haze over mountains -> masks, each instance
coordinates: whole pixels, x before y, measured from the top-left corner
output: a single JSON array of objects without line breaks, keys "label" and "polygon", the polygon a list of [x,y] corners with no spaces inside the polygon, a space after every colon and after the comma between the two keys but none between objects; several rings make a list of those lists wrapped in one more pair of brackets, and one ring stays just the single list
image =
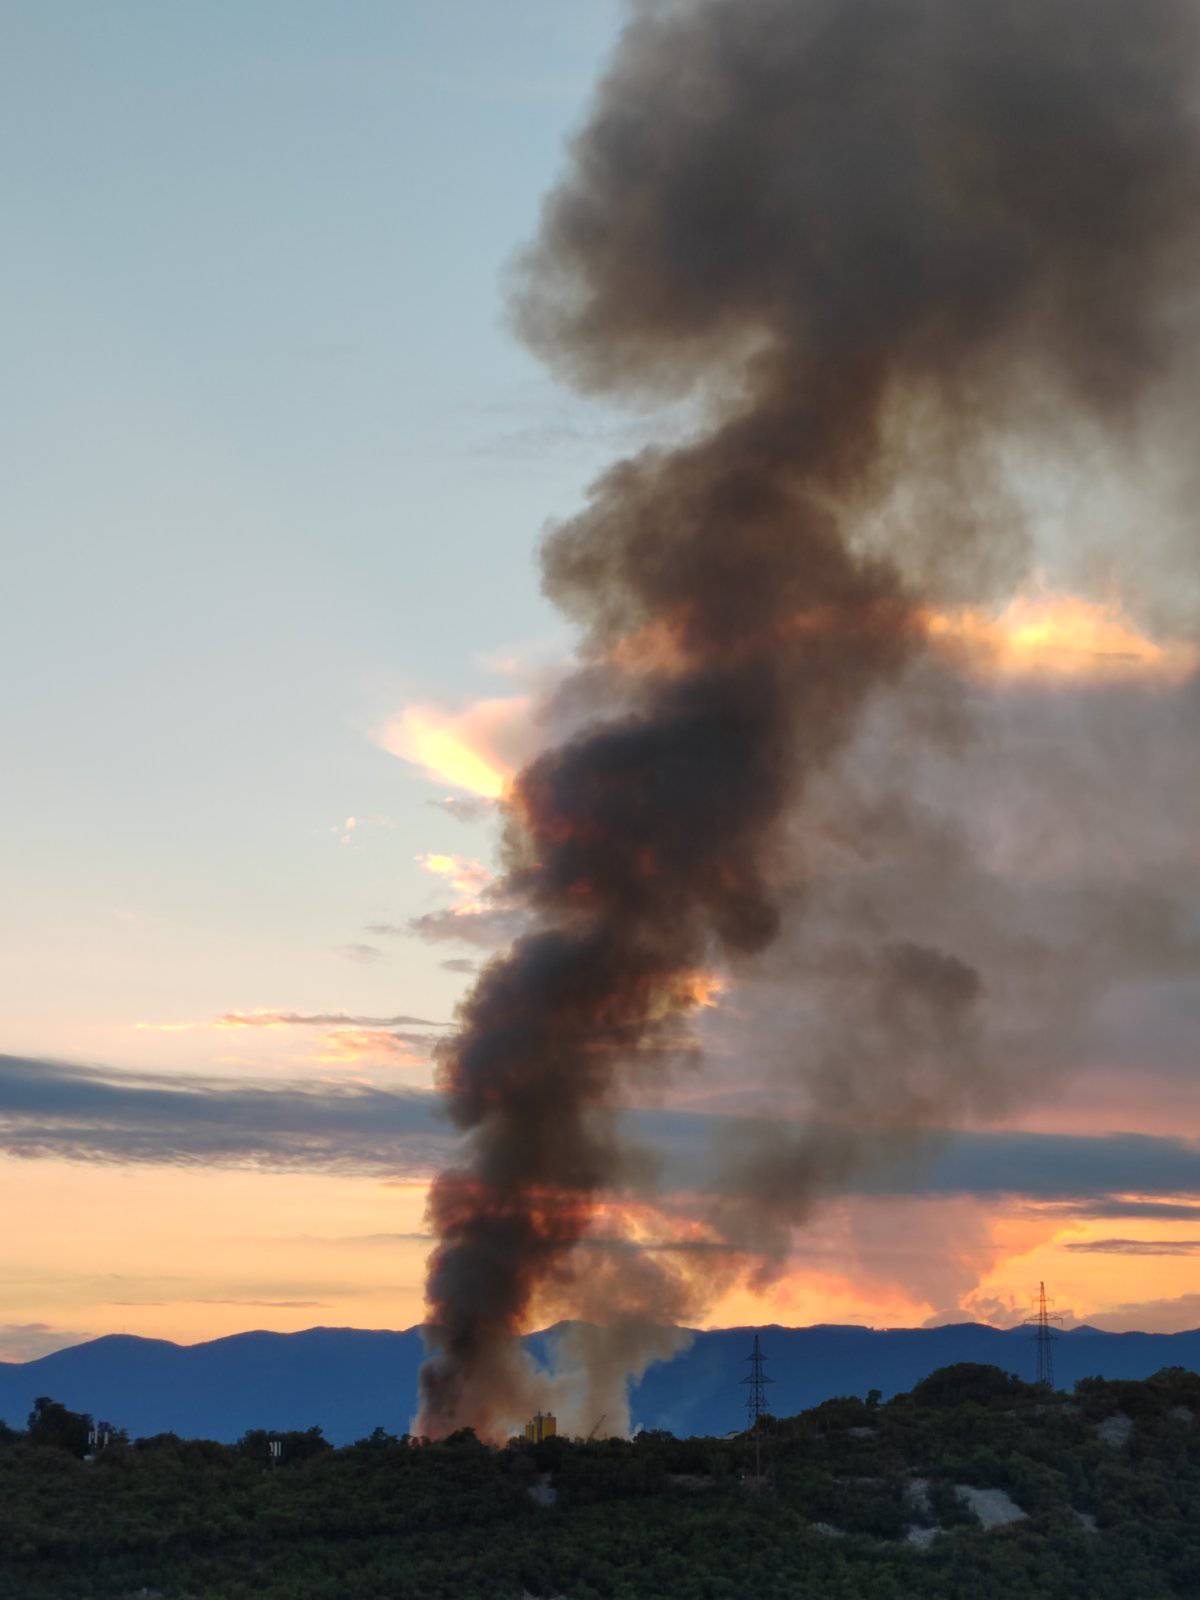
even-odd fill
[{"label": "haze over mountains", "polygon": [[[397,1433],[408,1429],[417,1403],[417,1372],[425,1351],[419,1327],[397,1331],[317,1327],[294,1334],[251,1332],[189,1346],[125,1335],[106,1336],[26,1363],[0,1363],[0,1418],[21,1426],[37,1395],[46,1395],[143,1436],[167,1431],[231,1442],[253,1427],[287,1431],[319,1425],[334,1444],[347,1444],[380,1426]],[[903,1392],[936,1368],[960,1361],[985,1362],[1033,1379],[1033,1346],[1029,1331],[968,1323],[928,1329],[873,1329],[856,1326],[734,1328],[694,1332],[690,1345],[672,1360],[653,1365],[631,1392],[634,1427],[666,1429],[678,1435],[725,1433],[742,1425],[744,1391],[739,1386],[754,1332],[760,1332],[773,1384],[772,1410],[787,1416],[833,1395]],[[1068,1389],[1081,1377],[1142,1378],[1170,1365],[1200,1370],[1200,1329],[1173,1334],[1111,1333],[1082,1326],[1061,1334],[1054,1347],[1057,1384]],[[557,1329],[549,1328],[526,1340],[539,1359],[552,1361]]]}]

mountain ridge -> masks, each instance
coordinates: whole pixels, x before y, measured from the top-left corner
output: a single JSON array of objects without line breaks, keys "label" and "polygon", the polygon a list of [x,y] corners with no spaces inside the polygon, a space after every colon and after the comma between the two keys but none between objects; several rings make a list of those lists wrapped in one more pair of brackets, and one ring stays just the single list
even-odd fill
[{"label": "mountain ridge", "polygon": [[[320,1426],[334,1443],[348,1443],[380,1427],[405,1432],[416,1408],[416,1380],[425,1349],[420,1325],[401,1330],[317,1326],[291,1333],[252,1329],[189,1345],[128,1334],[108,1334],[23,1362],[0,1363],[0,1417],[19,1426],[40,1394],[144,1436],[166,1431],[230,1442],[256,1426],[279,1431]],[[673,1359],[652,1365],[630,1391],[634,1425],[681,1434],[723,1434],[741,1425],[745,1394],[739,1385],[749,1338],[759,1333],[776,1386],[771,1395],[780,1414],[790,1414],[835,1395],[905,1392],[936,1368],[962,1361],[987,1362],[1032,1378],[1033,1342],[1029,1327],[1001,1329],[970,1322],[927,1328],[878,1329],[855,1324],[745,1325],[720,1329],[682,1329],[689,1342]],[[1200,1371],[1200,1331],[1112,1333],[1084,1325],[1057,1333],[1055,1355],[1059,1386],[1069,1388],[1080,1377],[1139,1378],[1171,1365]],[[556,1338],[568,1325],[560,1322],[527,1337],[535,1358],[552,1363]]]}]

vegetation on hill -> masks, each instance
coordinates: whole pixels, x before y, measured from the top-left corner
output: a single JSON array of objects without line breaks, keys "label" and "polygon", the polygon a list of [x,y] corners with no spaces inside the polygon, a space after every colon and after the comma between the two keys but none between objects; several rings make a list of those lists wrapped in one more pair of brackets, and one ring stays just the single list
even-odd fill
[{"label": "vegetation on hill", "polygon": [[[283,1435],[251,1432],[235,1447],[166,1435],[129,1442],[116,1429],[105,1447],[88,1460],[91,1420],[41,1399],[24,1431],[0,1426],[0,1598],[8,1600],[104,1600],[159,1593],[167,1600],[519,1600],[523,1596],[610,1600],[984,1600],[1033,1595],[1043,1600],[1163,1600],[1200,1595],[1200,1375],[1171,1368],[1142,1383],[1086,1379],[1068,1398],[987,1367],[964,1365],[942,1369],[893,1401],[839,1399],[764,1425],[762,1480],[754,1478],[752,1441],[644,1434],[634,1439],[485,1448],[467,1431],[432,1446],[378,1432],[336,1451],[314,1430]],[[994,1513],[1015,1519],[988,1529],[978,1519]]]}]

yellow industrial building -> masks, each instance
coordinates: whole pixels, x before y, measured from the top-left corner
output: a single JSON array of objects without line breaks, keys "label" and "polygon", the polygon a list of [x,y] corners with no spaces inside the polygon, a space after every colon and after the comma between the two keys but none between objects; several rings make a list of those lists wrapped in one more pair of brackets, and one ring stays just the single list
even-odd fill
[{"label": "yellow industrial building", "polygon": [[532,1419],[525,1424],[524,1433],[525,1440],[529,1442],[540,1442],[547,1438],[555,1436],[557,1431],[556,1419],[553,1414],[539,1412]]}]

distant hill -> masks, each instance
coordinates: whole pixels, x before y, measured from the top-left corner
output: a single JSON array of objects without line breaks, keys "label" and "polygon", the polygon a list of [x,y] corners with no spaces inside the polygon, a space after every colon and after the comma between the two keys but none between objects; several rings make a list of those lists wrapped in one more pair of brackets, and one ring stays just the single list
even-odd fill
[{"label": "distant hill", "polygon": [[[106,1336],[27,1363],[0,1363],[0,1417],[21,1426],[36,1396],[45,1395],[124,1427],[135,1437],[167,1431],[231,1442],[253,1427],[285,1431],[320,1425],[333,1443],[349,1443],[380,1426],[396,1432],[407,1429],[416,1405],[416,1376],[424,1351],[419,1327],[404,1331],[316,1328],[293,1334],[253,1332],[190,1346],[128,1336]],[[737,1328],[696,1332],[689,1347],[671,1361],[651,1367],[632,1395],[634,1424],[685,1435],[723,1433],[742,1425],[744,1391],[737,1387],[754,1332],[760,1332],[774,1386],[769,1392],[774,1411],[790,1415],[832,1396],[903,1393],[936,1368],[963,1361],[993,1364],[1026,1378],[1033,1377],[1033,1347],[1029,1332],[962,1323],[931,1329],[876,1330],[855,1326]],[[1054,1348],[1058,1386],[1069,1389],[1080,1377],[1143,1378],[1169,1365],[1200,1371],[1200,1330],[1175,1334],[1109,1333],[1083,1327],[1060,1335]],[[530,1337],[530,1346],[543,1359],[553,1348],[554,1328]]]},{"label": "distant hill", "polygon": [[333,1442],[346,1443],[370,1433],[377,1426],[404,1432],[415,1408],[417,1372],[424,1353],[419,1328],[400,1332],[352,1329],[316,1328],[293,1334],[251,1332],[189,1346],[125,1335],[106,1336],[26,1363],[0,1365],[0,1416],[22,1425],[36,1395],[48,1395],[75,1410],[85,1410],[141,1436],[167,1431],[231,1443],[251,1427],[284,1430],[320,1425]]},{"label": "distant hill", "polygon": [[[649,1369],[633,1396],[633,1419],[645,1427],[662,1427],[681,1436],[722,1432],[743,1425],[745,1391],[737,1388],[755,1331],[759,1333],[773,1386],[767,1397],[774,1412],[787,1416],[836,1395],[866,1397],[871,1388],[880,1388],[885,1399],[907,1390],[937,1368],[960,1362],[990,1363],[1032,1381],[1035,1367],[1033,1338],[1029,1329],[1004,1330],[967,1322],[928,1329],[872,1329],[854,1325],[818,1325],[806,1328],[765,1327],[713,1330],[697,1334],[692,1345],[672,1361]],[[1169,1365],[1200,1371],[1200,1330],[1175,1334],[1111,1333],[1083,1327],[1062,1333],[1053,1345],[1057,1387],[1068,1389],[1081,1377],[1144,1378]]]}]

